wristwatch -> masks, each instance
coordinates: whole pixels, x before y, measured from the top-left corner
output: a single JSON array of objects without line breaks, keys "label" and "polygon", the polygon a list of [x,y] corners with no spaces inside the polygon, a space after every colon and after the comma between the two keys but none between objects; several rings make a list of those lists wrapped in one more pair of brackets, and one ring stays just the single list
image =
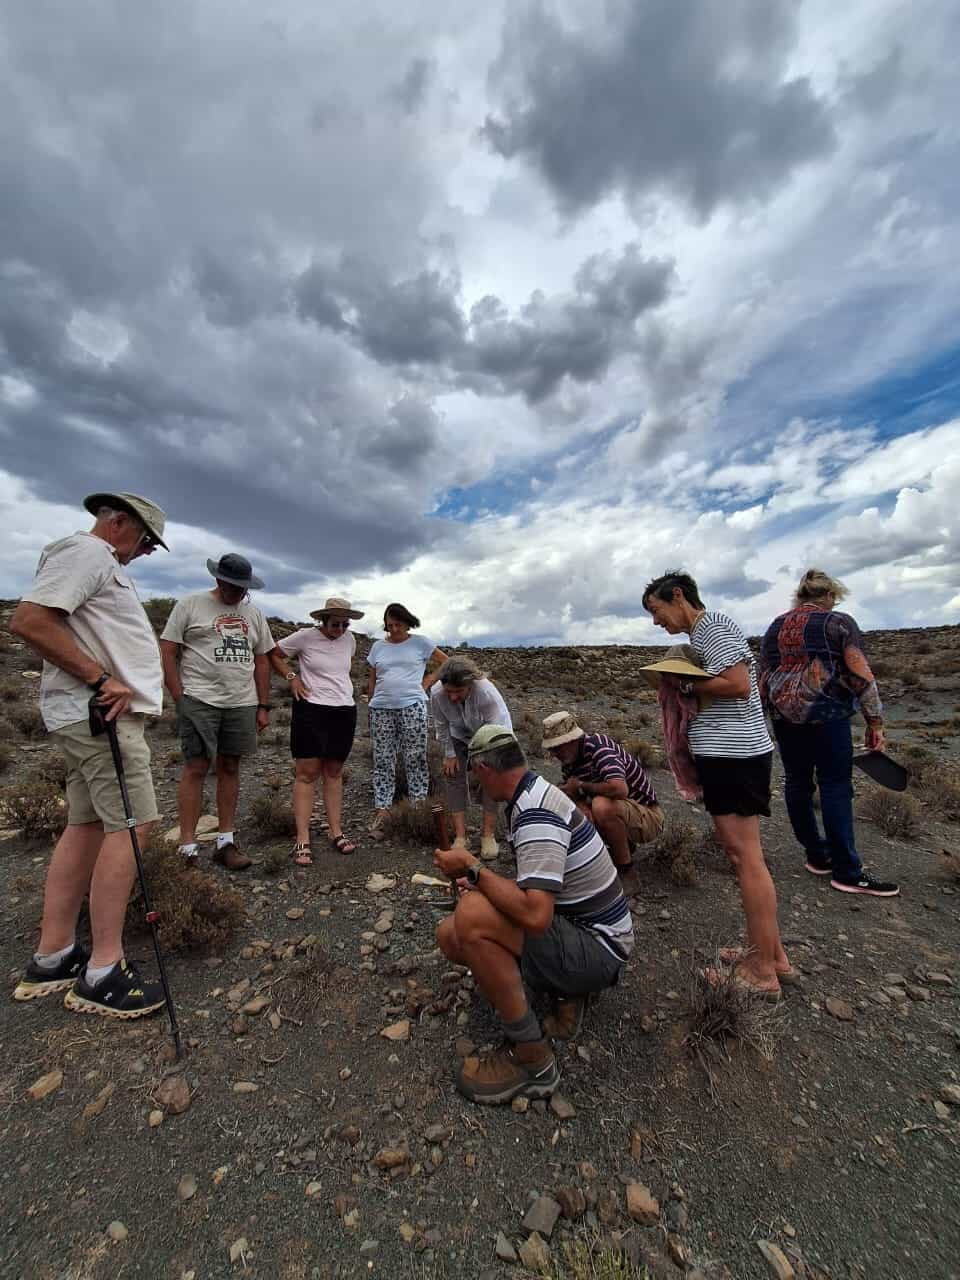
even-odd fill
[{"label": "wristwatch", "polygon": [[288,682],[292,682],[296,677],[296,673],[292,671],[288,671],[284,676],[284,679]]},{"label": "wristwatch", "polygon": [[99,693],[104,684],[112,678],[110,673],[103,671],[97,680],[88,684],[88,687],[95,693]]},{"label": "wristwatch", "polygon": [[482,869],[482,864],[478,863],[474,863],[465,870],[464,877],[472,887],[476,887],[478,883],[480,873]]}]

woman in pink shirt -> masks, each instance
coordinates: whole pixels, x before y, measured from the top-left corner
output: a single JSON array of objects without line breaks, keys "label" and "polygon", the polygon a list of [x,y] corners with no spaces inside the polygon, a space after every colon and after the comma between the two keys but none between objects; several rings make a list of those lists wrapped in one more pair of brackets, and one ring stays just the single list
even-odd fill
[{"label": "woman in pink shirt", "polygon": [[[319,626],[300,630],[281,640],[270,655],[275,670],[290,683],[293,700],[291,727],[291,751],[297,770],[293,787],[293,809],[297,830],[293,859],[299,866],[311,865],[310,824],[318,778],[322,780],[322,792],[331,843],[340,854],[352,854],[356,847],[342,832],[342,770],[353,744],[357,716],[350,670],[357,640],[349,630],[351,620],[363,617],[363,613],[353,609],[348,600],[331,596],[322,608],[310,613]],[[289,668],[280,653],[299,659],[299,675]]]}]

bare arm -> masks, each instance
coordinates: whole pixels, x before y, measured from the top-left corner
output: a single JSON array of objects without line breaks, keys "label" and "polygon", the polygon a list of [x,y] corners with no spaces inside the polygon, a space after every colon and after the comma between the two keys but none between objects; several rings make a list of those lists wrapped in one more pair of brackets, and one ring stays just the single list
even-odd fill
[{"label": "bare arm", "polygon": [[376,667],[370,667],[369,669],[367,685],[367,696],[368,700],[373,697],[376,683]]},{"label": "bare arm", "polygon": [[599,796],[614,799],[626,799],[629,795],[629,789],[624,778],[615,778],[607,781],[597,782],[580,782],[580,794],[589,799]]},{"label": "bare arm", "polygon": [[271,678],[271,663],[269,654],[254,656],[254,677],[256,690],[259,703],[264,704],[269,703]]},{"label": "bare arm", "polygon": [[698,678],[690,681],[694,693],[708,695],[712,697],[745,699],[750,696],[750,682],[749,671],[746,663],[740,662],[705,680]]},{"label": "bare arm", "polygon": [[534,889],[526,890],[518,886],[515,881],[496,875],[484,864],[462,850],[435,850],[435,863],[442,872],[452,877],[462,876],[468,866],[477,866],[480,872],[476,888],[510,921],[526,933],[535,935],[544,933],[552,922],[554,913],[554,898],[551,893]]},{"label": "bare arm", "polygon": [[183,697],[183,689],[180,675],[179,666],[181,647],[177,642],[161,639],[159,643],[163,673],[165,687],[176,704]]},{"label": "bare arm", "polygon": [[[9,626],[10,631],[21,638],[46,661],[87,684],[95,683],[104,672],[102,666],[80,648],[65,621],[66,615],[60,610],[24,601],[19,604],[12,617]],[[112,720],[126,711],[132,696],[132,690],[121,681],[111,676],[99,690],[99,702],[109,708],[105,719]]]},{"label": "bare arm", "polygon": [[428,691],[437,680],[440,666],[447,660],[447,655],[440,648],[435,648],[428,660],[427,665],[435,664],[434,672],[426,675],[422,683],[423,690]]}]

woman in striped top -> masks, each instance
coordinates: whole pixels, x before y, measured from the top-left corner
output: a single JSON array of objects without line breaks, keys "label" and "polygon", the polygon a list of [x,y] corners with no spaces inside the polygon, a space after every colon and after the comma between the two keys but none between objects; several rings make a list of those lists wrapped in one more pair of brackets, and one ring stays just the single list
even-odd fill
[{"label": "woman in striped top", "polygon": [[748,946],[724,953],[724,957],[735,963],[737,980],[752,991],[770,998],[779,998],[781,981],[791,981],[795,975],[783,947],[778,926],[776,891],[765,863],[760,838],[759,815],[769,816],[770,784],[773,745],[768,734],[758,691],[755,661],[742,630],[725,614],[706,611],[693,578],[681,571],[672,571],[647,584],[642,601],[656,624],[672,635],[687,634],[699,665],[711,676],[688,690],[711,698],[690,724],[689,741],[703,791],[704,804],[711,816],[718,836],[737,874],[746,919]]}]

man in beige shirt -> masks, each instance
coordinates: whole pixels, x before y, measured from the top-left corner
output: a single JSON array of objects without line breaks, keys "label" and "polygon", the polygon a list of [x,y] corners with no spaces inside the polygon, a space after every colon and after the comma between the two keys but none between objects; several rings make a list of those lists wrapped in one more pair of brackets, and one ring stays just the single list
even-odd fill
[{"label": "man in beige shirt", "polygon": [[184,766],[179,789],[180,849],[189,860],[197,859],[196,826],[201,810],[203,785],[211,764],[215,760],[218,827],[214,860],[232,871],[250,867],[250,859],[241,852],[234,832],[241,758],[256,751],[258,733],[269,725],[270,653],[275,646],[265,615],[247,599],[249,590],[264,587],[245,557],[229,552],[216,561],[208,559],[207,568],[216,580],[214,589],[186,596],[174,606],[160,639],[165,684],[178,709]]},{"label": "man in beige shirt", "polygon": [[[47,874],[39,947],[13,993],[16,1000],[30,1000],[64,990],[67,1009],[128,1020],[150,1013],[164,1004],[160,984],[144,983],[123,955],[122,929],[135,872],[131,841],[107,735],[90,734],[89,705],[92,691],[116,725],[138,838],[143,842],[159,816],[150,771],[150,751],[144,739],[144,717],[162,712],[161,666],[156,638],[125,565],[163,545],[164,512],[151,501],[131,493],[88,495],[83,504],[97,519],[92,530],[57,540],[44,548],[33,585],[15,610],[9,628],[44,658],[40,695],[41,716],[66,761],[67,825],[55,848]],[[92,949],[76,943],[76,925],[83,899],[89,893]]]}]

